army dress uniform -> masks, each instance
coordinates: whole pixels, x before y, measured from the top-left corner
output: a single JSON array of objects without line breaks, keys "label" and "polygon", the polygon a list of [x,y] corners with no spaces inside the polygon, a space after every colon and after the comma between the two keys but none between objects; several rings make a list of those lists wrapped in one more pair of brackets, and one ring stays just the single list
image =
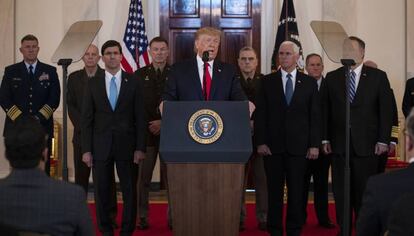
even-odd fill
[{"label": "army dress uniform", "polygon": [[[166,79],[170,70],[170,66],[166,65],[163,70],[157,69],[151,64],[137,70],[134,74],[142,81],[144,100],[145,114],[147,122],[157,120],[161,120],[161,115],[158,108],[161,101],[161,96],[163,92]],[[146,158],[141,162],[140,166],[138,182],[138,212],[140,221],[146,221],[140,223],[138,227],[147,228],[148,206],[149,199],[148,198],[150,186],[153,170],[155,166],[159,149],[160,135],[153,135],[148,129],[146,132]],[[169,222],[171,217],[169,212],[168,216]]]},{"label": "army dress uniform", "polygon": [[[250,167],[253,168],[252,172],[255,187],[256,201],[256,217],[260,227],[262,228],[266,226],[267,212],[267,185],[265,172],[264,168],[263,157],[259,156],[256,152],[256,146],[254,143],[254,138],[252,138],[253,143],[254,151],[248,162],[246,166],[245,181],[244,181],[246,185]],[[253,78],[244,78],[243,75],[238,75],[236,78],[240,80],[240,84],[246,95],[249,101],[255,104],[255,95],[258,84],[263,75],[256,72]],[[241,212],[240,223],[241,227],[243,227],[245,216],[246,218],[246,209],[244,205],[244,192],[243,190],[242,201],[242,207]],[[251,119],[252,121],[254,118],[254,112]]]},{"label": "army dress uniform", "polygon": [[[8,130],[13,128],[12,123],[21,116],[32,116],[39,120],[48,135],[48,142],[49,152],[51,149],[51,142],[53,135],[53,113],[59,105],[60,99],[60,87],[56,68],[38,61],[32,65],[27,64],[23,61],[6,67],[0,89],[0,104],[6,113],[6,117],[3,135],[7,135]],[[46,173],[49,174],[50,164],[48,157],[45,169]]]}]

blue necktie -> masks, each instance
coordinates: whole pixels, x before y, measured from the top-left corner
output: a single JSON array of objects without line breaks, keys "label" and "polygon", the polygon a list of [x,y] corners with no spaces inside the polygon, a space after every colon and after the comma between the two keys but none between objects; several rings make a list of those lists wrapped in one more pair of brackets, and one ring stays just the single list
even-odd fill
[{"label": "blue necktie", "polygon": [[290,73],[286,75],[287,79],[285,90],[285,96],[287,104],[287,105],[291,105],[290,104],[292,98],[293,92],[293,87],[292,78],[291,80],[292,75]]},{"label": "blue necktie", "polygon": [[34,78],[34,67],[31,65],[29,65],[29,77],[32,81]]},{"label": "blue necktie", "polygon": [[352,71],[350,75],[352,76],[350,76],[349,87],[349,101],[352,103],[356,93],[356,78],[355,80],[356,75],[354,71]]},{"label": "blue necktie", "polygon": [[115,110],[118,94],[116,82],[115,83],[116,78],[115,76],[111,78],[109,96],[109,100],[113,111],[114,110]]}]

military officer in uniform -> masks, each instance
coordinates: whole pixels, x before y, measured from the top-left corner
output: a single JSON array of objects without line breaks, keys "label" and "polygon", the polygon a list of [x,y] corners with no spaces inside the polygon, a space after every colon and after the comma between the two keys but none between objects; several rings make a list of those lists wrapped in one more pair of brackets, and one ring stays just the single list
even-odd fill
[{"label": "military officer in uniform", "polygon": [[[267,208],[267,190],[266,177],[264,169],[263,158],[257,154],[255,149],[246,167],[245,181],[246,180],[251,168],[253,168],[253,178],[255,187],[256,201],[256,216],[258,223],[258,228],[261,230],[266,230]],[[257,55],[255,51],[252,47],[244,47],[239,51],[238,66],[239,64],[240,73],[237,77],[240,81],[241,86],[243,89],[250,102],[255,103],[255,95],[257,84],[263,75],[257,72],[256,70],[258,63]],[[240,221],[240,231],[244,230],[244,222],[246,215],[246,209],[244,203],[244,192],[243,190],[242,201],[242,205]],[[253,129],[253,124],[254,112],[251,121],[251,126]]]},{"label": "military officer in uniform", "polygon": [[[6,67],[0,89],[0,104],[6,113],[6,117],[3,135],[6,135],[12,127],[13,122],[23,116],[31,116],[37,119],[44,128],[48,136],[48,155],[50,158],[51,142],[53,135],[53,113],[59,105],[60,99],[60,87],[56,68],[41,62],[37,58],[39,50],[38,39],[33,35],[25,35],[21,40],[21,44],[20,51],[23,57],[23,61]],[[50,176],[50,159],[48,158],[45,167],[45,172]]]},{"label": "military officer in uniform", "polygon": [[[149,201],[148,196],[153,172],[156,162],[159,149],[161,122],[161,116],[158,107],[161,100],[161,96],[170,67],[167,62],[169,54],[168,42],[161,37],[155,37],[150,41],[149,50],[152,60],[152,64],[139,69],[135,72],[136,76],[142,81],[144,98],[145,112],[148,123],[147,125],[146,140],[146,157],[140,164],[140,168],[138,180],[138,213],[139,217],[138,228],[143,230],[149,228],[148,217]],[[169,212],[168,217],[169,226],[171,225],[170,214]]]}]

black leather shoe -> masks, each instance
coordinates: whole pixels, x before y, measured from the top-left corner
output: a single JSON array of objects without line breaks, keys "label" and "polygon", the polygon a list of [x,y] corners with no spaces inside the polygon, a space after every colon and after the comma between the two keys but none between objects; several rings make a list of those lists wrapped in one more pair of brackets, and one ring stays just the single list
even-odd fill
[{"label": "black leather shoe", "polygon": [[335,228],[336,226],[334,223],[329,220],[328,221],[319,223],[320,226],[324,228],[331,229]]},{"label": "black leather shoe", "polygon": [[258,225],[258,229],[262,231],[267,231],[267,223],[265,222],[259,222]]},{"label": "black leather shoe", "polygon": [[141,230],[145,230],[149,228],[149,225],[147,219],[148,218],[142,217],[140,219],[139,225],[138,223],[137,228]]},{"label": "black leather shoe", "polygon": [[246,230],[245,229],[245,227],[244,222],[240,222],[239,227],[239,232]]}]

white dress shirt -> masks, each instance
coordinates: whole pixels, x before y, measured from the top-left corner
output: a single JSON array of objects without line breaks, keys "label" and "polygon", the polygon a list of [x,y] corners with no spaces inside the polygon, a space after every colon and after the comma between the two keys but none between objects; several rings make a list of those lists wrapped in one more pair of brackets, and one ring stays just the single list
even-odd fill
[{"label": "white dress shirt", "polygon": [[[197,57],[197,62],[198,70],[201,86],[203,89],[203,81],[204,67],[204,63],[201,57],[197,54],[196,59]],[[212,61],[208,61],[209,67],[209,69],[208,69],[212,80],[213,78],[213,68],[214,60],[210,60]]]},{"label": "white dress shirt", "polygon": [[291,78],[293,87],[293,91],[292,92],[296,91],[295,90],[295,86],[297,70],[296,68],[291,72],[289,73],[285,71],[282,68],[281,71],[282,78],[283,84],[282,82],[283,86],[284,93],[286,93],[286,86],[287,78],[287,74],[291,74]]}]

